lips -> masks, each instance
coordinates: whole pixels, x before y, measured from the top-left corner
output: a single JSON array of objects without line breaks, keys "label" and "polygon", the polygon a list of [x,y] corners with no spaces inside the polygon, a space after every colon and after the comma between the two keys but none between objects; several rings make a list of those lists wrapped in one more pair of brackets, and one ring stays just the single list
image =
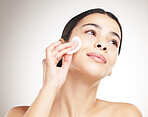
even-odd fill
[{"label": "lips", "polygon": [[87,53],[87,56],[95,60],[96,62],[101,63],[106,63],[107,62],[105,57],[102,55],[98,53]]}]

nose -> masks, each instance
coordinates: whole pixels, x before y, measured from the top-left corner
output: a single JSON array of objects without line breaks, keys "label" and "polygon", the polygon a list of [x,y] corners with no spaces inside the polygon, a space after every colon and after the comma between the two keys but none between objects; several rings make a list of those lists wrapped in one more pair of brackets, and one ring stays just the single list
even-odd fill
[{"label": "nose", "polygon": [[107,50],[107,47],[104,45],[100,43],[97,43],[96,45],[100,50],[105,52],[106,54]]}]

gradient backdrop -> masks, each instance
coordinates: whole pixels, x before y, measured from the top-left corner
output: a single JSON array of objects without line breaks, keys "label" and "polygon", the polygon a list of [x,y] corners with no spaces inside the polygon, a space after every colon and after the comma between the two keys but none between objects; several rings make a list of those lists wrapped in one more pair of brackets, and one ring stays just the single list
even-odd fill
[{"label": "gradient backdrop", "polygon": [[148,69],[147,71],[148,65],[148,20],[148,1],[146,0],[70,0],[4,0],[0,0],[0,117],[3,117],[7,111],[11,108],[15,106],[29,105],[33,102],[42,86],[42,61],[45,57],[45,48],[53,42],[58,40],[66,23],[73,17],[83,11],[93,8],[100,7],[105,9],[105,10],[113,12],[119,19],[123,28],[123,43],[121,53],[117,62],[115,66],[111,77],[107,77],[102,80],[97,93],[97,98],[110,101],[131,103],[135,105],[139,108],[142,113],[144,117],[148,117]]}]

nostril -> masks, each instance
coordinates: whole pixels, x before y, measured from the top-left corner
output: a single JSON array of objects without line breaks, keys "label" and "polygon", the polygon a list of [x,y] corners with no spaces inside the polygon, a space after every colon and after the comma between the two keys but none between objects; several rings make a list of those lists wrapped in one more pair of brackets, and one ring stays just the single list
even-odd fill
[{"label": "nostril", "polygon": [[97,47],[101,47],[100,43],[99,45],[98,43]]},{"label": "nostril", "polygon": [[103,50],[106,50],[108,48],[104,47]]}]

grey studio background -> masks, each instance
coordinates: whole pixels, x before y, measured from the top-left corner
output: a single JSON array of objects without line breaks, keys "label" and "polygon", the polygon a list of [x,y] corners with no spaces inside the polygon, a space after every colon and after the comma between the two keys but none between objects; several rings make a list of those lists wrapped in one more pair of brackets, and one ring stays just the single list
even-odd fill
[{"label": "grey studio background", "polygon": [[148,72],[147,68],[148,64],[148,45],[147,31],[148,25],[148,7],[147,9],[148,1],[146,0],[72,0],[12,0],[1,0],[0,3],[0,117],[3,117],[7,111],[11,108],[15,106],[29,105],[33,102],[42,86],[42,61],[45,57],[45,48],[53,42],[58,40],[66,23],[73,17],[78,14],[86,10],[99,7],[112,12],[118,17],[120,21],[123,28],[123,43],[121,53],[116,64],[113,69],[112,77],[105,77],[101,82],[97,94],[97,98],[109,101],[120,102],[124,102],[131,103],[135,105],[139,108],[142,113],[144,117],[148,117]]}]

